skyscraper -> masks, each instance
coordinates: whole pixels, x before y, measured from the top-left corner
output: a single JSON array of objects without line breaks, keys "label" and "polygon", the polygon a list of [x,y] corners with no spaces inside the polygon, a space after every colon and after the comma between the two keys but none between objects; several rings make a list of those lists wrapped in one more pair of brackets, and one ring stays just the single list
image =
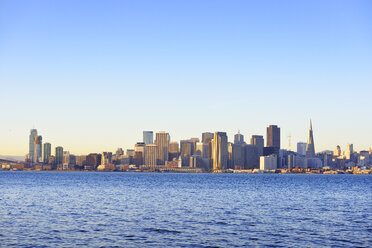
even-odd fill
[{"label": "skyscraper", "polygon": [[244,135],[240,134],[240,131],[238,131],[238,132],[234,137],[234,144],[240,144],[244,143]]},{"label": "skyscraper", "polygon": [[179,146],[178,142],[170,142],[169,144],[169,148],[168,153],[169,153],[168,157],[169,155],[169,160],[172,161],[173,159],[177,159],[179,155]]},{"label": "skyscraper", "polygon": [[44,143],[43,150],[43,163],[48,164],[49,158],[51,155],[51,144],[49,143]]},{"label": "skyscraper", "polygon": [[353,152],[353,144],[347,144],[347,146],[345,154],[346,159],[349,160],[352,158]]},{"label": "skyscraper", "polygon": [[143,131],[143,141],[146,145],[149,144],[153,144],[153,131]]},{"label": "skyscraper", "polygon": [[252,135],[251,140],[251,145],[255,145],[257,148],[258,152],[258,156],[262,156],[263,154],[264,143],[264,139],[263,136],[259,135]]},{"label": "skyscraper", "polygon": [[313,136],[312,123],[310,119],[310,122],[309,133],[308,140],[306,150],[306,156],[309,157],[315,157],[315,152]]},{"label": "skyscraper", "polygon": [[212,141],[212,150],[213,166],[213,170],[222,170],[227,168],[228,162],[228,141],[227,136],[225,132],[215,132],[214,137]]},{"label": "skyscraper", "polygon": [[297,145],[297,153],[298,153],[304,156],[306,155],[306,149],[307,143],[303,142],[298,142]]},{"label": "skyscraper", "polygon": [[165,162],[168,161],[168,156],[169,138],[169,134],[166,132],[157,132],[156,134],[156,138],[155,143],[157,146],[157,164],[160,165],[165,165]]},{"label": "skyscraper", "polygon": [[184,166],[189,166],[190,158],[193,154],[193,145],[194,143],[190,140],[181,140],[180,143],[180,153],[181,165]]},{"label": "skyscraper", "polygon": [[214,137],[214,134],[210,132],[205,132],[203,133],[202,134],[202,141],[203,143],[207,143],[211,141]]},{"label": "skyscraper", "polygon": [[37,163],[41,162],[42,158],[42,136],[37,136],[35,137],[34,146],[34,159],[33,157],[34,161],[32,162]]},{"label": "skyscraper", "polygon": [[146,166],[151,167],[156,167],[157,163],[157,156],[158,152],[157,145],[153,144],[149,144],[145,146],[144,163]]},{"label": "skyscraper", "polygon": [[267,127],[267,147],[276,147],[276,148],[280,149],[280,129],[278,126],[274,125],[269,125],[271,126]]},{"label": "skyscraper", "polygon": [[59,165],[63,163],[63,147],[59,146],[57,148],[56,146],[55,153],[55,161],[57,165]]},{"label": "skyscraper", "polygon": [[32,129],[30,130],[29,141],[29,157],[32,164],[34,161],[35,145],[35,140],[37,136],[37,131],[36,129]]}]

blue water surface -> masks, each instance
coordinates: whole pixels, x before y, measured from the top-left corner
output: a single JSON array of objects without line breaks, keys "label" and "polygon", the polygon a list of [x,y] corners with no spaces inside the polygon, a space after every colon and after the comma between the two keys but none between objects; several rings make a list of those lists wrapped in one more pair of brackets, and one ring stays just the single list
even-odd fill
[{"label": "blue water surface", "polygon": [[0,176],[0,247],[195,247],[325,247],[372,247],[372,175],[294,175],[258,174],[197,174],[121,173],[69,172],[13,172],[1,171]]}]

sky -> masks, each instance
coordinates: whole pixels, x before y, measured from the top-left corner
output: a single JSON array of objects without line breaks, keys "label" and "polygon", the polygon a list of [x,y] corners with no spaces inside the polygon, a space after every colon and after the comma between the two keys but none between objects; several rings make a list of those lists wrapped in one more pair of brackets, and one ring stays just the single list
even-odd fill
[{"label": "sky", "polygon": [[332,150],[338,145],[345,149],[347,143],[353,143],[356,150],[367,149],[372,146],[372,1],[366,0],[261,1],[229,0],[134,1],[52,0],[38,1],[0,0],[0,154],[23,156],[28,152],[29,130],[36,127],[44,142],[50,142],[53,148],[60,145],[75,155],[93,152],[114,151],[119,147],[130,149],[142,139],[142,130],[168,131],[173,141],[201,136],[202,132],[226,131],[230,142],[239,129],[248,142],[252,134],[266,135],[266,126],[273,124],[281,127],[281,147],[296,150],[296,142],[307,140],[310,117],[313,121],[315,151]]}]

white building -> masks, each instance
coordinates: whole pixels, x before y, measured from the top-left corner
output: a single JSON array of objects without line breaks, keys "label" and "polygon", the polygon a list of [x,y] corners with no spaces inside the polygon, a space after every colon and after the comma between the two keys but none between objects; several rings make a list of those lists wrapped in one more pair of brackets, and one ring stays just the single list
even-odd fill
[{"label": "white building", "polygon": [[277,169],[277,156],[275,155],[272,155],[268,156],[261,156],[260,159],[260,170],[273,170]]}]

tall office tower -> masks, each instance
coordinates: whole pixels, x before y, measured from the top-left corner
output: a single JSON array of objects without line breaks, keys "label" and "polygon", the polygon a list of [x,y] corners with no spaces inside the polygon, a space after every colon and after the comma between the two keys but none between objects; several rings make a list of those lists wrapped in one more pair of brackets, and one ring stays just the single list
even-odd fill
[{"label": "tall office tower", "polygon": [[209,132],[204,132],[206,133],[202,133],[202,142],[206,144],[208,144],[209,156],[210,160],[212,157],[212,141],[214,137],[214,134]]},{"label": "tall office tower", "polygon": [[210,141],[214,138],[214,134],[210,132],[205,132],[203,133],[202,134],[202,142],[205,143],[212,142]]},{"label": "tall office tower", "polygon": [[157,157],[158,152],[158,148],[156,144],[149,144],[145,146],[144,160],[145,165],[149,167],[156,167],[158,158]]},{"label": "tall office tower", "polygon": [[57,148],[56,146],[55,153],[55,161],[57,165],[59,165],[63,163],[63,156],[64,150],[63,152],[63,147],[59,146]]},{"label": "tall office tower", "polygon": [[42,161],[42,136],[36,136],[34,143],[34,163],[38,163]]},{"label": "tall office tower", "polygon": [[233,169],[234,167],[233,149],[233,143],[229,142],[228,142],[228,162],[227,169]]},{"label": "tall office tower", "polygon": [[346,152],[345,155],[347,160],[350,160],[352,158],[353,150],[353,144],[347,144]]},{"label": "tall office tower", "polygon": [[196,150],[196,144],[201,141],[200,140],[199,138],[190,138],[190,141],[194,142],[193,143],[193,149],[192,153],[194,154]]},{"label": "tall office tower", "polygon": [[51,155],[51,144],[49,143],[44,143],[43,150],[43,163],[48,164],[49,158]]},{"label": "tall office tower", "polygon": [[214,137],[212,141],[212,152],[213,166],[213,170],[222,170],[227,168],[228,160],[228,141],[227,137],[226,132],[215,132]]},{"label": "tall office tower", "polygon": [[258,149],[256,145],[246,145],[245,148],[245,168],[248,169],[252,169],[259,168],[260,158],[258,151]]},{"label": "tall office tower", "polygon": [[305,156],[306,154],[306,149],[307,143],[303,142],[298,142],[297,145],[297,153],[299,153],[301,155]]},{"label": "tall office tower", "polygon": [[168,152],[169,154],[168,156],[170,161],[173,161],[173,159],[177,159],[179,155],[179,146],[178,142],[170,142],[169,144],[169,148]]},{"label": "tall office tower", "polygon": [[200,157],[204,159],[206,158],[209,158],[209,148],[208,144],[200,142],[199,141],[196,145],[196,150],[195,154],[202,156]]},{"label": "tall office tower", "polygon": [[29,141],[29,158],[32,164],[34,161],[35,145],[35,140],[37,136],[37,131],[36,129],[32,129],[30,130]]},{"label": "tall office tower", "polygon": [[184,166],[189,166],[190,160],[190,158],[193,154],[193,142],[190,140],[181,140],[180,143],[180,149],[181,165]]},{"label": "tall office tower", "polygon": [[259,135],[252,135],[251,140],[251,145],[255,145],[256,146],[258,151],[258,155],[261,156],[263,155],[264,144],[264,140],[263,136]]},{"label": "tall office tower", "polygon": [[233,168],[236,169],[244,169],[245,167],[245,148],[246,144],[234,144],[232,148],[233,158]]},{"label": "tall office tower", "polygon": [[240,134],[240,132],[239,130],[237,134],[235,134],[234,139],[234,144],[243,144],[244,142],[244,135]]},{"label": "tall office tower", "polygon": [[278,126],[274,125],[269,125],[271,126],[267,127],[267,147],[276,147],[276,148],[280,149],[280,129]]},{"label": "tall office tower", "polygon": [[147,144],[145,145],[149,144],[153,144],[154,143],[153,140],[153,131],[143,131],[143,143]]},{"label": "tall office tower", "polygon": [[309,133],[308,140],[306,150],[306,156],[309,157],[315,157],[315,152],[313,136],[312,123],[310,119],[310,122]]},{"label": "tall office tower", "polygon": [[165,165],[165,162],[168,161],[168,157],[169,139],[169,134],[166,132],[157,132],[156,134],[156,138],[155,143],[157,146],[157,164],[160,165]]}]

